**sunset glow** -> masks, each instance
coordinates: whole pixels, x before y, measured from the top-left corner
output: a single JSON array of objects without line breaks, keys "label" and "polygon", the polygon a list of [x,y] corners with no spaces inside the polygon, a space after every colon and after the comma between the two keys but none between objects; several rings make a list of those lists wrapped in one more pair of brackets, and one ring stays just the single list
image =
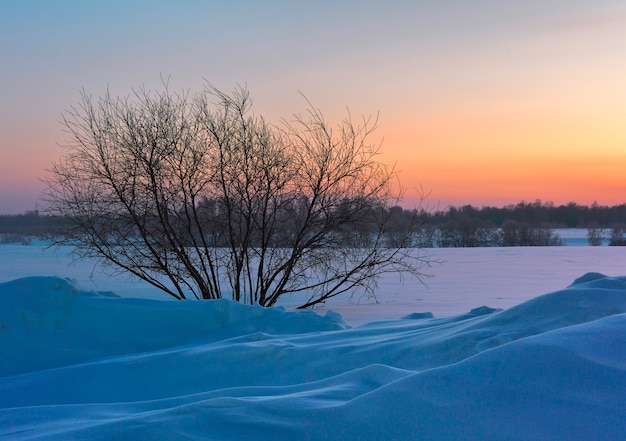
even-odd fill
[{"label": "sunset glow", "polygon": [[347,106],[354,118],[364,114],[379,114],[379,125],[371,141],[382,141],[381,159],[397,167],[410,206],[420,188],[428,194],[430,203],[444,207],[450,204],[499,205],[538,200],[565,203],[616,205],[626,202],[626,5],[623,1],[448,1],[440,2],[317,2],[305,5],[288,2],[190,2],[177,5],[114,1],[99,5],[68,1],[35,3],[5,2],[0,7],[0,65],[3,71],[0,92],[0,214],[21,212],[36,208],[43,186],[40,181],[53,161],[62,158],[65,136],[59,123],[63,111],[78,103],[81,87],[97,97],[109,89],[113,95],[126,96],[133,87],[161,88],[161,77],[168,79],[171,90],[200,90],[206,80],[226,91],[245,83],[255,102],[254,112],[275,123],[306,108],[301,92],[332,121],[343,118]]}]

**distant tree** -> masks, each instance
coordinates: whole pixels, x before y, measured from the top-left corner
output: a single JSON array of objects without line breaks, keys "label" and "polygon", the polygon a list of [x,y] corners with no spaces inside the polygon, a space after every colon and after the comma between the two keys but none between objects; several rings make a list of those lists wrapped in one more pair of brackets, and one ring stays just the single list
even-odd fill
[{"label": "distant tree", "polygon": [[518,222],[512,220],[508,220],[503,223],[501,231],[502,237],[502,245],[506,247],[518,246],[520,241],[520,235],[519,230],[522,230],[522,225]]},{"label": "distant tree", "polygon": [[559,235],[550,228],[546,226],[534,226],[530,225],[525,222],[518,222],[509,220],[504,223],[502,227],[502,246],[561,246],[563,243]]},{"label": "distant tree", "polygon": [[54,236],[62,222],[52,216],[40,214],[38,210],[28,211],[22,214],[8,215],[0,215],[0,233],[3,241],[9,242],[21,242],[29,245],[34,237],[43,238]]},{"label": "distant tree", "polygon": [[431,248],[435,245],[436,241],[436,229],[429,225],[424,225],[420,228],[417,228],[415,232],[412,235],[412,240],[411,245],[415,247],[422,248]]},{"label": "distant tree", "polygon": [[603,241],[603,231],[595,221],[588,229],[587,234],[587,238],[589,246],[601,246]]},{"label": "distant tree", "polygon": [[609,246],[626,246],[626,238],[625,231],[626,229],[623,224],[618,224],[613,226],[611,230],[611,234],[609,242]]},{"label": "distant tree", "polygon": [[0,233],[0,243],[2,244],[15,243],[19,243],[23,245],[32,245],[32,236],[20,233]]},{"label": "distant tree", "polygon": [[98,100],[83,92],[80,105],[65,112],[63,124],[69,136],[67,155],[53,165],[47,185],[47,212],[66,219],[67,226],[59,243],[73,244],[78,257],[96,258],[114,270],[130,273],[180,300],[190,296],[200,299],[216,299],[226,295],[237,301],[272,306],[284,295],[301,294],[301,307],[307,307],[338,295],[360,289],[372,294],[378,276],[387,272],[406,272],[420,279],[428,262],[417,252],[404,248],[411,241],[412,224],[402,225],[403,235],[396,228],[393,245],[386,241],[391,210],[401,199],[396,187],[396,172],[377,160],[378,146],[368,140],[377,123],[366,117],[357,125],[349,117],[333,128],[314,107],[277,127],[251,114],[249,92],[240,88],[229,94],[210,86],[200,93],[172,94],[167,87],[159,93],[141,89],[124,98],[113,98],[108,92]]},{"label": "distant tree", "polygon": [[496,241],[495,228],[491,223],[472,218],[466,215],[463,215],[455,220],[451,220],[439,226],[439,232],[437,242],[439,247],[484,247],[497,245]]}]

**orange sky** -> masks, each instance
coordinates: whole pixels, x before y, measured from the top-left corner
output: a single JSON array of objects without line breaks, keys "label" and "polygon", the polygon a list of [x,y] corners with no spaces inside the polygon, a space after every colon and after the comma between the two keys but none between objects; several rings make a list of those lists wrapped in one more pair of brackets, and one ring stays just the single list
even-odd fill
[{"label": "orange sky", "polygon": [[[410,117],[380,123],[384,138],[384,158],[391,163],[395,157],[408,192],[419,186],[431,191],[433,199],[456,204],[505,204],[523,200],[530,201],[537,199],[558,203],[577,202],[585,205],[597,201],[602,204],[618,204],[626,202],[626,82],[626,57],[599,66],[583,64],[578,70],[553,67],[546,70],[544,78],[531,80],[519,77],[489,84],[479,84],[455,95],[458,100],[444,98],[440,108],[417,112],[406,109]],[[556,72],[571,72],[561,79]]]},{"label": "orange sky", "polygon": [[500,113],[479,115],[445,115],[438,118],[423,118],[414,124],[398,126],[381,124],[385,135],[383,152],[385,161],[397,164],[408,195],[418,186],[431,191],[434,198],[458,204],[498,204],[539,199],[562,203],[574,201],[585,205],[597,201],[603,204],[618,204],[626,201],[626,124],[622,123],[617,112],[600,120],[572,116],[549,120],[552,115],[540,114],[534,115],[520,114],[513,109],[508,115],[505,108]]},{"label": "orange sky", "polygon": [[238,84],[246,84],[255,102],[255,111],[273,122],[305,109],[300,91],[332,121],[343,117],[347,105],[354,117],[379,112],[379,126],[372,141],[384,138],[382,160],[397,164],[410,206],[416,187],[430,193],[429,204],[444,207],[449,204],[502,205],[539,199],[556,203],[617,204],[626,202],[626,56],[626,3],[620,0],[552,0],[504,1],[475,0],[361,2],[323,0],[305,4],[275,0],[264,2],[154,4],[146,0],[131,2],[113,0],[102,5],[61,1],[26,6],[19,2],[3,2],[0,6],[0,176],[0,214],[21,212],[37,206],[46,169],[63,154],[64,134],[59,123],[62,111],[79,102],[79,89],[101,96],[108,87],[113,95],[127,95],[133,86],[160,87],[160,76],[169,77],[172,88],[201,89],[206,79],[226,91]]}]

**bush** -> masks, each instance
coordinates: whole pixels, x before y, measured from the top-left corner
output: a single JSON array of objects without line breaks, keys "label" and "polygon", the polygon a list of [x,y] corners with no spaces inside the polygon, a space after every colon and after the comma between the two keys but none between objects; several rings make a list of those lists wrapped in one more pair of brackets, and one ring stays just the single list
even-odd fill
[{"label": "bush", "polygon": [[177,298],[216,299],[228,294],[236,301],[272,306],[282,295],[304,293],[303,308],[345,292],[361,288],[372,294],[377,276],[386,272],[406,272],[420,278],[422,267],[429,263],[417,253],[404,249],[411,241],[412,224],[405,225],[400,235],[396,227],[392,243],[388,239],[390,211],[401,200],[394,187],[396,172],[377,161],[378,146],[368,141],[377,123],[368,117],[357,125],[349,117],[333,128],[314,107],[277,127],[251,114],[251,100],[246,89],[237,89],[228,95],[211,86],[198,94],[173,94],[166,88],[159,93],[141,89],[122,99],[107,95],[95,100],[83,92],[81,104],[65,113],[63,125],[69,134],[68,154],[53,166],[47,189],[47,212],[65,218],[67,225],[61,243],[73,243],[80,257],[96,257],[113,269],[129,272]]}]

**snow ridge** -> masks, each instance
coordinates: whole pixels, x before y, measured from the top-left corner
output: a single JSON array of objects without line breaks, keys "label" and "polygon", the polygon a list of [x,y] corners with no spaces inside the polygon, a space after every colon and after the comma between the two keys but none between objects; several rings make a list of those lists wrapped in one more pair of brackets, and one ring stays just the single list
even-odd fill
[{"label": "snow ridge", "polygon": [[351,329],[337,314],[319,315],[310,311],[291,312],[278,308],[265,309],[227,301],[201,302],[178,302],[117,298],[111,293],[88,292],[70,280],[51,277],[33,277],[0,284],[0,439],[85,439],[322,440],[450,440],[553,440],[626,439],[626,280],[590,272],[566,288],[501,311],[482,306],[456,317],[436,318],[427,313],[408,314],[405,319],[375,322]]}]

